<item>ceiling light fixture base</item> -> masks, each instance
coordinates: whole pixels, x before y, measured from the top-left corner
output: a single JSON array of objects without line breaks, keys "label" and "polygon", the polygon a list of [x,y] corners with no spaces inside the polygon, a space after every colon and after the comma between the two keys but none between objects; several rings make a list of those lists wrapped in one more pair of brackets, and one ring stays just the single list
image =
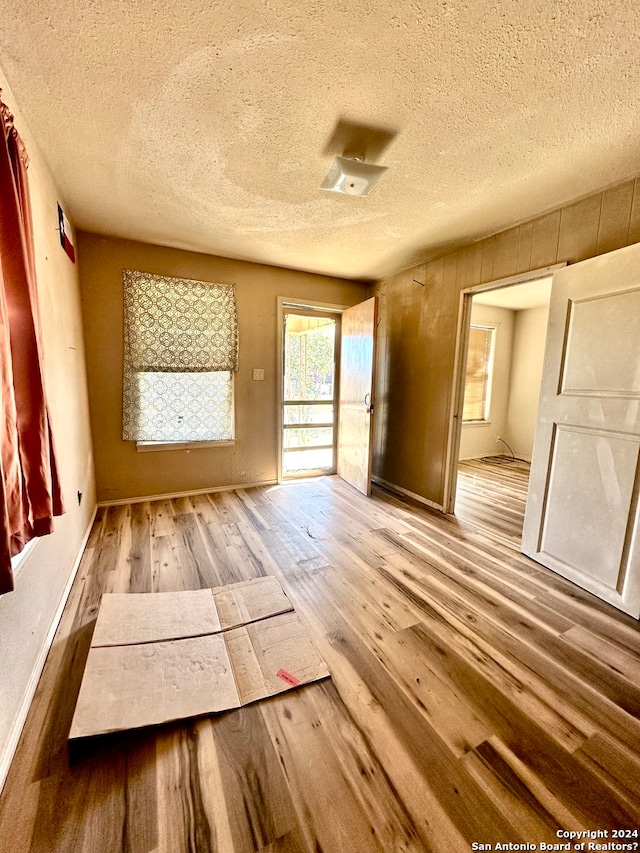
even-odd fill
[{"label": "ceiling light fixture base", "polygon": [[350,156],[337,156],[326,177],[320,186],[321,189],[333,192],[355,196],[366,196],[372,189],[383,174],[387,171],[388,167],[364,163],[362,155],[354,155]]}]

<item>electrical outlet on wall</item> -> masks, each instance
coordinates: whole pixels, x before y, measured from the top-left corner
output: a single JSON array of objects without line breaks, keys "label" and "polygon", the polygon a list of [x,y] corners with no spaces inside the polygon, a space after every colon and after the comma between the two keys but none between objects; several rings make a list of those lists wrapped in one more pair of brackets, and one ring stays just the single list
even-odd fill
[{"label": "electrical outlet on wall", "polygon": [[263,381],[264,379],[264,369],[254,368],[253,371],[253,380],[256,381]]}]

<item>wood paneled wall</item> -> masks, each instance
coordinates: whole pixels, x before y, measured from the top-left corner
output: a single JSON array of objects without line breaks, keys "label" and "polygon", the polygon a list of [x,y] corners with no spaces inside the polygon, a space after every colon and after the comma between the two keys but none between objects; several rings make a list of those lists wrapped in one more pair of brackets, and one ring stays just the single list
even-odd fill
[{"label": "wood paneled wall", "polygon": [[636,178],[461,248],[445,256],[423,263],[378,283],[372,291],[380,297],[377,379],[377,407],[374,440],[374,476],[441,506],[443,501],[446,453],[450,424],[450,412],[459,294],[462,289],[564,261],[575,263],[640,241],[640,178]]}]

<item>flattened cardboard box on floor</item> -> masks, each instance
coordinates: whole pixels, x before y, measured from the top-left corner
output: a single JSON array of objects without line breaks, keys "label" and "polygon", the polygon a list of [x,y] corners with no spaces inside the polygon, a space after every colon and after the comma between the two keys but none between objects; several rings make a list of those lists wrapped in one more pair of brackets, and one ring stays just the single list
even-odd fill
[{"label": "flattened cardboard box on floor", "polygon": [[236,708],[329,676],[329,672],[276,578],[268,577],[207,590],[144,594],[107,594],[103,596],[71,728],[70,740],[152,725]]}]

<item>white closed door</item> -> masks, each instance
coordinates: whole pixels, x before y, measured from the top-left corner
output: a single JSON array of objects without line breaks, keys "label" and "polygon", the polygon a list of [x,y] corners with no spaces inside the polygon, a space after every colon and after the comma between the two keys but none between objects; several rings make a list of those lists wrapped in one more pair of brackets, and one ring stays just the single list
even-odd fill
[{"label": "white closed door", "polygon": [[554,274],[542,385],[522,545],[522,552],[628,614],[640,618],[640,244],[570,266]]}]

